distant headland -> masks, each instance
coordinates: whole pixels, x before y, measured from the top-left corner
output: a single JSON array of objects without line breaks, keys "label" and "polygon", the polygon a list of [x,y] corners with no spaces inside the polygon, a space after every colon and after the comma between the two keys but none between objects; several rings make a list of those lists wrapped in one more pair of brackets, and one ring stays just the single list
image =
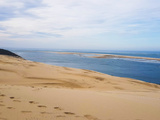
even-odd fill
[{"label": "distant headland", "polygon": [[6,55],[14,57],[22,58],[22,57],[10,51],[4,49],[0,49],[0,55]]}]

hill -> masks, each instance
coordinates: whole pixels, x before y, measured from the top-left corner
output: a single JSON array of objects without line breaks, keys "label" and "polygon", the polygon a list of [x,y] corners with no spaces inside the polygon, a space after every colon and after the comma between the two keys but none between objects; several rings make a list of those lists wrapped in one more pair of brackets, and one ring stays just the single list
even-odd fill
[{"label": "hill", "polygon": [[8,55],[9,56],[22,58],[22,57],[10,51],[4,49],[0,49],[0,55]]}]

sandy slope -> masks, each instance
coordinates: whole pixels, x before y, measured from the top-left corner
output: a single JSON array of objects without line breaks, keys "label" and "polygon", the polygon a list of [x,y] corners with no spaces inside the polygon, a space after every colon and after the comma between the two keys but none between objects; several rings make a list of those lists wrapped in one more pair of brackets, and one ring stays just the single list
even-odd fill
[{"label": "sandy slope", "polygon": [[51,120],[55,119],[60,120],[160,120],[160,113],[159,115],[160,108],[160,86],[155,84],[148,83],[133,79],[116,77],[92,71],[88,70],[77,69],[47,65],[42,63],[33,62],[25,60],[18,58],[9,57],[0,55],[0,120]]}]

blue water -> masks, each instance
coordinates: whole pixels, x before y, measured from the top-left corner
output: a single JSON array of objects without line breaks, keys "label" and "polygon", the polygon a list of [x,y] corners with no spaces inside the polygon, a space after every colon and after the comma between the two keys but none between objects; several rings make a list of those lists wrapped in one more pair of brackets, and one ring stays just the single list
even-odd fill
[{"label": "blue water", "polygon": [[[96,58],[88,58],[84,56],[75,55],[63,54],[50,53],[42,52],[38,50],[12,50],[14,52],[26,59],[38,62],[41,62],[53,65],[69,67],[76,68],[87,69],[96,71],[104,73],[115,76],[132,78],[142,80],[148,82],[160,84],[160,61],[152,60],[145,60],[126,58],[115,58],[111,59],[101,58],[102,59]],[[147,57],[160,58],[160,52],[148,52],[120,51],[77,51],[66,50],[64,51],[75,52],[81,52],[92,53],[111,54],[121,55],[136,56]],[[53,50],[56,51],[58,50]]]}]

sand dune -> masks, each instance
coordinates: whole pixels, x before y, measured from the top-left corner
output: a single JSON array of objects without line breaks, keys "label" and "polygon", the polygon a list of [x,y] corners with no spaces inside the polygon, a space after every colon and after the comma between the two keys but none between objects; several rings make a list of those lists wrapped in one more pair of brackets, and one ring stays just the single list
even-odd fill
[{"label": "sand dune", "polygon": [[50,120],[54,119],[61,120],[160,120],[160,115],[158,114],[160,110],[160,86],[156,84],[149,83],[133,79],[112,76],[105,74],[93,71],[80,69],[70,68],[65,67],[53,66],[41,63],[29,61],[23,59],[0,55],[0,120]]}]

